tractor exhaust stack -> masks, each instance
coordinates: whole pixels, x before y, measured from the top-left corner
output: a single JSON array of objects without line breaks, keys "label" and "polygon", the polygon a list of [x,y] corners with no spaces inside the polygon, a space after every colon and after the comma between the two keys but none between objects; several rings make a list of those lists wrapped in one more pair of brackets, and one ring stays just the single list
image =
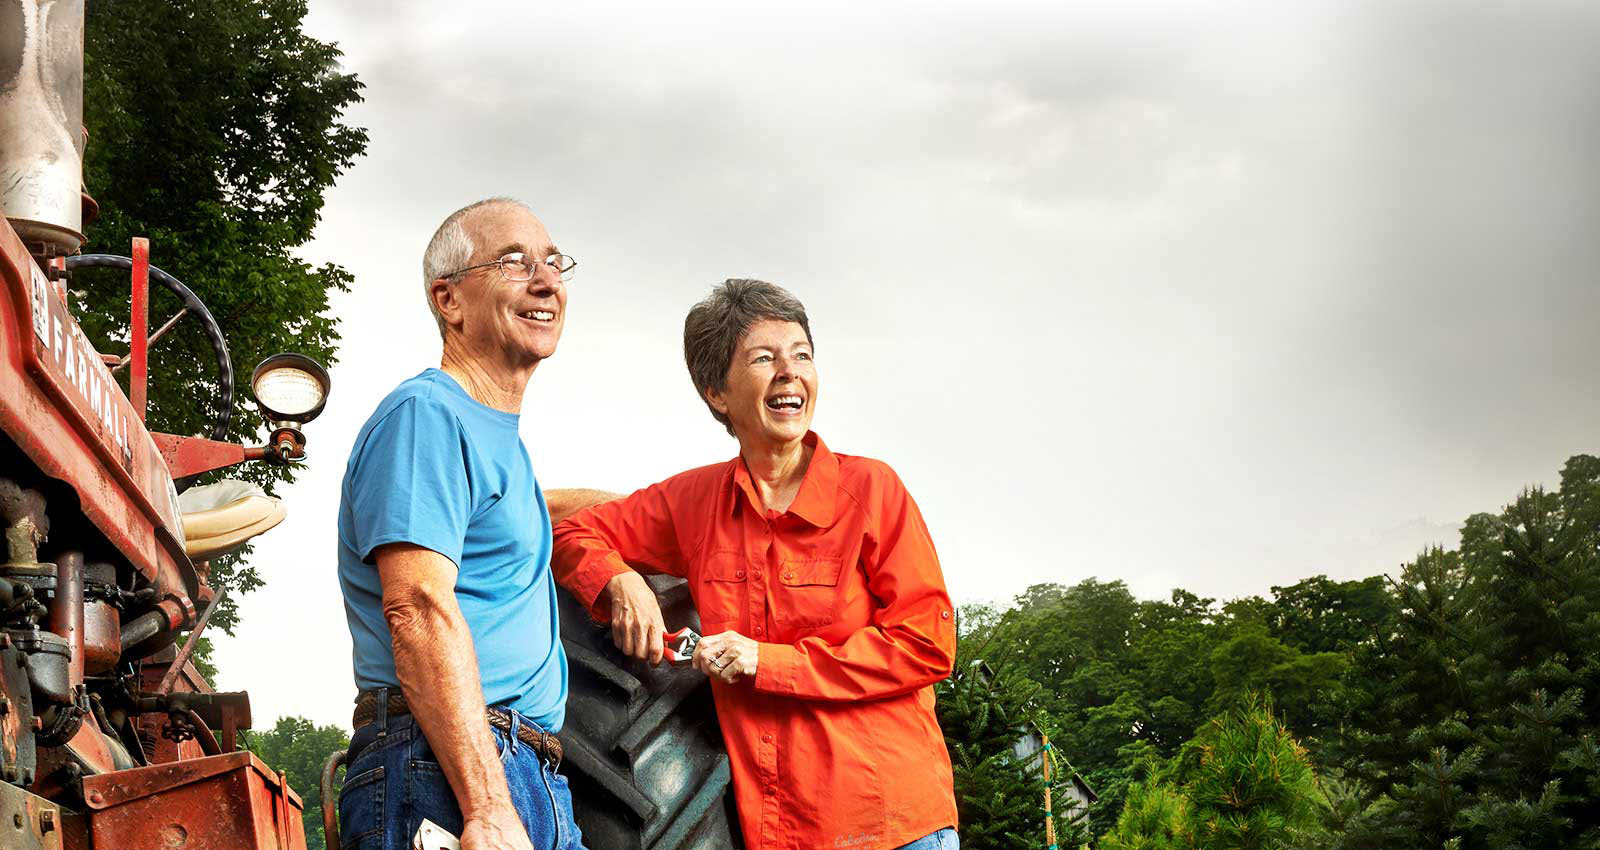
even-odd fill
[{"label": "tractor exhaust stack", "polygon": [[82,158],[83,148],[82,111],[84,0],[0,0],[0,209],[24,242],[46,242],[60,255],[75,252],[83,241]]}]

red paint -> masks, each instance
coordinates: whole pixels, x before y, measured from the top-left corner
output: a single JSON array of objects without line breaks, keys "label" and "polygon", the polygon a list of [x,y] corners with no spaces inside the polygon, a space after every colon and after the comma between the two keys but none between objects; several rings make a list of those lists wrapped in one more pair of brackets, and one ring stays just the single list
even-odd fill
[{"label": "red paint", "polygon": [[267,450],[261,447],[247,447],[240,444],[223,442],[196,437],[184,437],[152,431],[151,437],[161,454],[173,478],[182,478],[265,457]]},{"label": "red paint", "polygon": [[148,357],[147,345],[148,325],[149,261],[149,241],[141,236],[132,239],[132,266],[130,380],[133,406],[140,420],[144,421],[147,408]]},{"label": "red paint", "polygon": [[[148,241],[136,238],[133,247],[130,400],[109,373],[107,361],[82,334],[61,290],[36,265],[9,224],[0,224],[0,430],[41,473],[73,487],[82,516],[157,589],[168,629],[192,626],[197,606],[213,599],[185,552],[173,478],[264,456],[264,449],[148,432],[143,421],[148,377]],[[40,748],[35,794],[77,796],[57,780],[68,761],[88,769],[81,788],[88,810],[67,813],[60,829],[66,846],[86,850],[147,847],[305,849],[300,800],[283,778],[247,752],[234,752],[237,729],[250,728],[250,708],[244,694],[222,694],[192,715],[202,740],[171,741],[160,734],[170,721],[164,710],[141,715],[135,721],[154,742],[152,766],[115,771],[112,750],[92,714],[64,746]],[[118,616],[105,602],[95,602],[92,624],[82,600],[82,565],[76,555],[63,552],[63,587],[50,614],[52,630],[73,637],[72,678],[91,657],[97,666],[114,661],[119,651]],[[142,691],[153,689],[176,659],[170,647],[141,662]],[[188,662],[172,678],[174,692],[211,693],[211,687]],[[0,678],[0,696],[9,685]]]},{"label": "red paint", "polygon": [[83,778],[83,788],[89,804],[93,846],[97,848],[180,847],[201,850],[305,850],[301,799],[278,774],[250,752],[235,752]]},{"label": "red paint", "polygon": [[169,471],[143,423],[11,227],[0,225],[0,428],[45,475],[73,484],[84,516],[164,594],[192,595],[198,591],[198,576],[183,549],[179,513]]}]

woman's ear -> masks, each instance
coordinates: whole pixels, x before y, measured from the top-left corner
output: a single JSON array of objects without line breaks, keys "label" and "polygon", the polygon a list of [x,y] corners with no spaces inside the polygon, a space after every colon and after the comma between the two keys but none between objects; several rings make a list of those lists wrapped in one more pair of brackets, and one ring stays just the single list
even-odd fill
[{"label": "woman's ear", "polygon": [[704,393],[705,400],[712,409],[725,416],[728,415],[728,406],[723,397],[721,392],[713,388],[707,388]]}]

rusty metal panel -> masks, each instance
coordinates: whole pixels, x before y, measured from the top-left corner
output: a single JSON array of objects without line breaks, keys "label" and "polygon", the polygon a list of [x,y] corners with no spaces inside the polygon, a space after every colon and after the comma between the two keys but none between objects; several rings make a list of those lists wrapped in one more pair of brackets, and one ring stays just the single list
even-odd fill
[{"label": "rusty metal panel", "polygon": [[58,806],[45,799],[10,784],[0,783],[0,846],[12,850],[62,850],[62,814]]},{"label": "rusty metal panel", "polygon": [[273,773],[259,758],[248,752],[237,752],[83,778],[83,788],[90,810],[90,831],[94,848],[174,847],[190,850],[306,850],[301,813],[304,805],[280,774]]},{"label": "rusty metal panel", "polygon": [[183,548],[181,522],[171,476],[151,436],[61,300],[8,224],[0,222],[0,427],[45,474],[69,483],[78,493],[84,515],[163,592],[196,598],[199,579]]},{"label": "rusty metal panel", "polygon": [[22,652],[9,644],[9,639],[0,634],[0,781],[31,784],[37,767],[36,744],[30,723],[33,717],[31,697],[32,693]]}]

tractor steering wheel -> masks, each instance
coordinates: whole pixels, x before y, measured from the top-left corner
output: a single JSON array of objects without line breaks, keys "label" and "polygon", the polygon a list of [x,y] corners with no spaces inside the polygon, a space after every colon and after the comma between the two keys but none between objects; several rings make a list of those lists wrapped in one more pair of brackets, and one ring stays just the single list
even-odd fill
[{"label": "tractor steering wheel", "polygon": [[[218,368],[217,380],[221,393],[214,411],[210,438],[219,441],[226,440],[233,407],[234,393],[234,373],[226,342],[220,327],[209,310],[191,290],[171,275],[150,264],[149,269],[150,279],[160,284],[181,300],[187,313],[197,317],[212,345]],[[65,262],[68,269],[97,267],[102,268],[115,268],[131,271],[134,263],[130,257],[108,254],[87,254],[68,257]]]}]

